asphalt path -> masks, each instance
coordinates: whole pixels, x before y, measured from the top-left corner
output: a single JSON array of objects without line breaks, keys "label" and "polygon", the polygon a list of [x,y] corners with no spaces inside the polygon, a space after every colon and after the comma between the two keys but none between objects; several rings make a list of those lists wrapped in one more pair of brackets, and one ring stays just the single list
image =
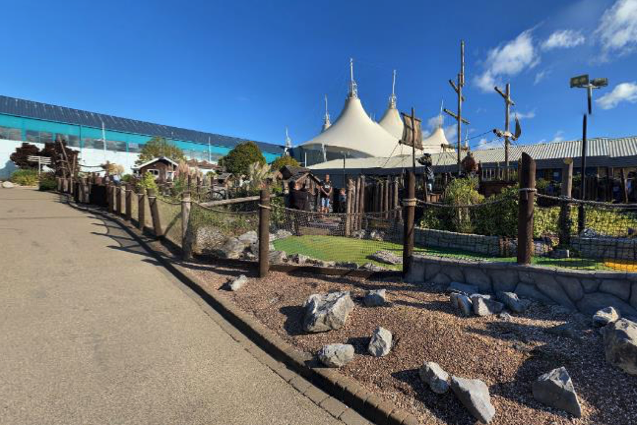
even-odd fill
[{"label": "asphalt path", "polygon": [[180,285],[177,281],[117,225],[87,213],[78,211],[62,203],[57,195],[18,188],[0,190],[0,425],[91,424],[342,424],[297,391],[269,368],[257,360],[223,330]]}]

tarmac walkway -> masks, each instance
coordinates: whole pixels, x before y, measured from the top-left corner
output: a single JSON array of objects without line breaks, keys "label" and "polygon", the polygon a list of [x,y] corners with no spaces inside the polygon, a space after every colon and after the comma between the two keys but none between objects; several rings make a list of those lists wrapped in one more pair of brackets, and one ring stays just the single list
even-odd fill
[{"label": "tarmac walkway", "polygon": [[0,425],[81,424],[267,424],[343,424],[315,404],[254,357],[220,327],[216,317],[117,225],[61,203],[58,195],[27,189],[0,189]]}]

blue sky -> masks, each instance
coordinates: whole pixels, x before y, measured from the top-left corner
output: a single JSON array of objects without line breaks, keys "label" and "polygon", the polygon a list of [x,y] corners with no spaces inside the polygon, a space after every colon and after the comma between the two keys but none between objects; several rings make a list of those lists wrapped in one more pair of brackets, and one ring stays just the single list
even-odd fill
[{"label": "blue sky", "polygon": [[[585,73],[610,79],[610,86],[597,92],[589,136],[615,137],[637,135],[637,0],[602,0],[514,2],[506,1],[409,2],[324,0],[318,1],[180,1],[74,1],[40,2],[25,0],[3,4],[0,79],[0,94],[194,129],[282,144],[286,125],[295,144],[311,139],[321,128],[324,94],[328,96],[332,121],[338,117],[346,95],[350,56],[355,59],[355,76],[365,109],[380,120],[391,89],[391,70],[397,69],[398,108],[405,111],[413,106],[426,123],[434,124],[442,100],[449,109],[455,109],[455,95],[447,81],[456,76],[459,65],[459,39],[466,42],[466,79],[464,112],[470,122],[471,147],[493,145],[491,136],[475,137],[491,128],[503,126],[504,104],[491,86],[511,82],[516,114],[522,118],[523,136],[518,143],[573,139],[581,136],[581,116],[586,107],[585,90],[568,88],[569,77]],[[450,118],[444,122],[449,140],[455,137]]]}]

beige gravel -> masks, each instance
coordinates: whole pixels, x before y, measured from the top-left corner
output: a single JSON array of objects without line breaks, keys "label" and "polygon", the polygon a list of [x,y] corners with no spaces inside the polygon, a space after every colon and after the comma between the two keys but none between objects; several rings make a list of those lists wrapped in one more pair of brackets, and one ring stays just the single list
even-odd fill
[{"label": "beige gravel", "polygon": [[[474,420],[450,392],[444,395],[436,395],[418,380],[418,369],[424,361],[437,361],[448,373],[462,377],[482,379],[489,387],[496,414],[492,424],[637,424],[637,377],[632,377],[608,365],[604,360],[601,334],[590,326],[590,319],[579,314],[570,315],[557,308],[533,304],[528,312],[506,321],[495,316],[464,318],[455,313],[441,287],[409,285],[394,280],[382,281],[357,278],[306,275],[292,276],[274,271],[265,279],[250,278],[250,282],[238,292],[231,293],[220,288],[229,278],[246,272],[240,270],[199,264],[191,270],[205,281],[208,290],[233,300],[237,305],[300,349],[314,353],[323,345],[329,343],[352,343],[356,348],[357,355],[354,361],[341,369],[342,373],[355,378],[368,389],[416,415],[423,424],[474,424]],[[320,334],[306,334],[301,330],[302,304],[310,294],[335,290],[350,290],[357,305],[343,329]],[[579,419],[539,404],[532,397],[531,384],[540,374],[564,365],[571,376],[583,407],[583,417]],[[391,353],[382,359],[367,354],[367,346],[372,330],[381,325],[394,333],[395,345]],[[364,290],[386,288],[390,306],[369,308],[362,305]],[[545,329],[568,322],[572,322],[581,333],[581,342],[547,333]]]}]

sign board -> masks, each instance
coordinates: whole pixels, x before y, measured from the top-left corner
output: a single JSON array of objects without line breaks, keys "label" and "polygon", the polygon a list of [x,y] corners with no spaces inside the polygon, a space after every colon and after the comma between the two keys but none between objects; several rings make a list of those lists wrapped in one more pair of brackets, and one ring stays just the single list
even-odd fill
[{"label": "sign board", "polygon": [[51,163],[51,158],[49,157],[31,155],[31,156],[26,157],[29,162],[33,162],[38,164],[38,174],[40,174],[42,169],[42,165],[50,165]]},{"label": "sign board", "polygon": [[412,116],[401,112],[403,118],[404,124],[403,136],[399,142],[404,145],[413,146],[417,149],[421,150],[423,149],[421,124],[421,120],[414,117],[412,122]]},{"label": "sign board", "polygon": [[588,85],[589,83],[589,76],[590,75],[587,74],[574,77],[570,79],[570,86],[571,88],[578,87],[584,87]]}]

